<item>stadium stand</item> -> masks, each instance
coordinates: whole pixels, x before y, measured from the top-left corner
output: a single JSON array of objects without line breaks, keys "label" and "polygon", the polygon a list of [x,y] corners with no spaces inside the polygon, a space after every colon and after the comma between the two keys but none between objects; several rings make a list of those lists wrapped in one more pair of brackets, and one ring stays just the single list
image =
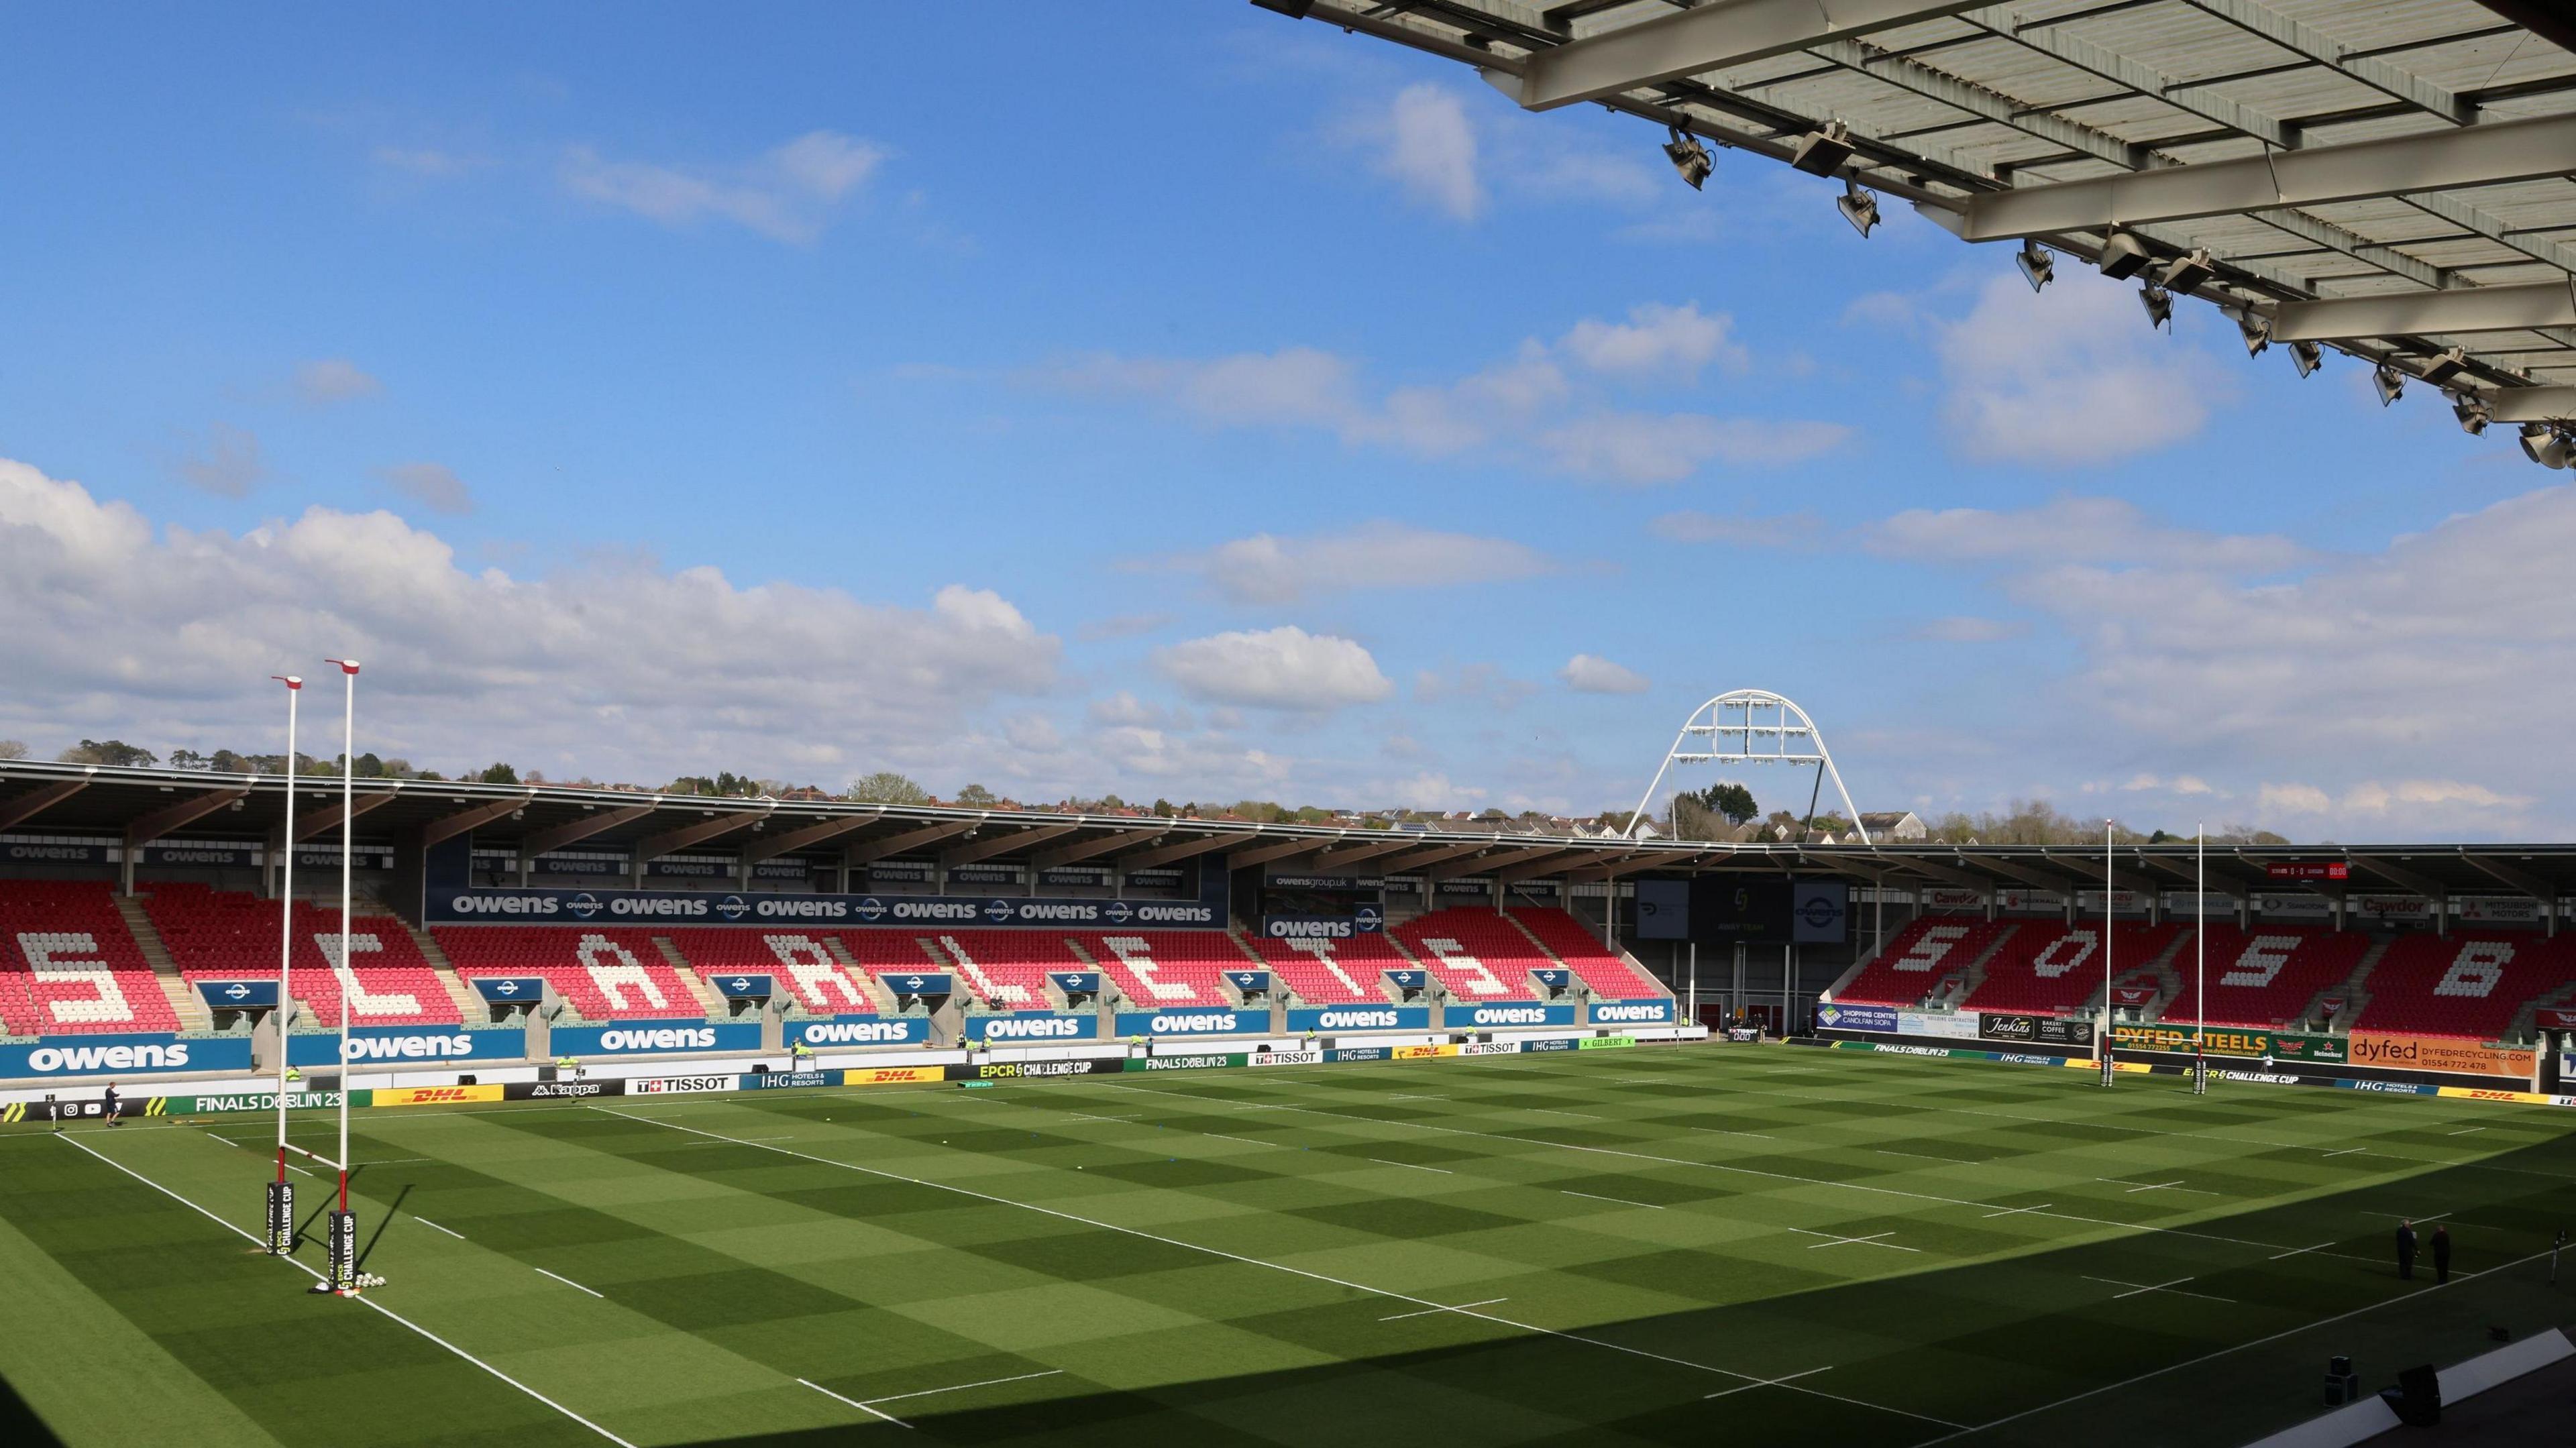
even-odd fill
[{"label": "stadium stand", "polygon": [[1851,982],[1835,998],[1846,1003],[1915,1007],[1941,982],[1963,974],[1994,942],[2010,923],[1956,915],[1928,915],[1907,923]]},{"label": "stadium stand", "polygon": [[1570,968],[1596,996],[1606,999],[1653,999],[1667,994],[1664,988],[1625,959],[1602,945],[1592,931],[1564,909],[1524,907],[1507,912],[1552,954]]},{"label": "stadium stand", "polygon": [[2482,933],[2470,936],[2413,934],[2399,936],[2362,982],[2367,999],[2352,1024],[2352,1030],[2488,1040],[2505,1039],[2523,1006],[2576,986],[2576,935]]},{"label": "stadium stand", "polygon": [[1278,939],[1255,936],[1250,943],[1278,978],[1300,1001],[1313,1005],[1382,1004],[1386,998],[1381,984],[1383,970],[1407,968],[1413,964],[1379,934],[1357,934],[1341,939]]},{"label": "stadium stand", "polygon": [[[240,892],[217,891],[201,884],[165,882],[152,885],[144,907],[153,928],[186,981],[276,977],[280,934],[279,902]],[[351,970],[357,992],[349,1001],[351,1025],[459,1024],[463,1018],[446,986],[401,921],[388,915],[353,915],[349,923]],[[293,996],[310,1007],[302,1026],[339,1027],[345,986],[331,964],[340,947],[341,919],[337,908],[306,900],[293,901],[290,937]]]},{"label": "stadium stand", "polygon": [[[950,958],[959,983],[988,1006],[998,1010],[1042,1010],[1050,1007],[1048,972],[1092,970],[1059,936],[1039,931],[993,930],[967,930],[941,933],[934,938],[940,950]],[[862,931],[844,934],[855,956],[877,969],[876,963],[860,955]],[[906,937],[899,940],[917,952],[921,948]],[[934,963],[930,969],[948,969]],[[872,948],[886,948],[871,941]]]},{"label": "stadium stand", "polygon": [[1231,1009],[1239,1004],[1243,995],[1223,978],[1222,971],[1253,968],[1253,963],[1227,934],[1214,931],[1165,931],[1076,936],[1075,941],[1136,1006],[1151,1009],[1186,1006]]},{"label": "stadium stand", "polygon": [[121,1032],[176,1032],[182,1025],[116,905],[108,883],[0,879],[0,1024],[12,1035]]},{"label": "stadium stand", "polygon": [[[2097,922],[2068,927],[2058,923],[2024,921],[1987,960],[1983,980],[1962,1003],[1964,1009],[2061,1014],[2082,1008],[2100,989],[2104,962],[2100,956],[2101,928]],[[2125,980],[2149,967],[2174,941],[2182,928],[2171,922],[2155,924],[2119,923],[2113,933],[2113,964],[2119,979]]]},{"label": "stadium stand", "polygon": [[[2228,923],[2207,927],[2206,966],[2209,993],[2206,1020],[2213,1024],[2276,1028],[2300,1019],[2317,996],[2350,976],[2371,943],[2368,934],[2315,927],[2264,926],[2248,932]],[[2186,936],[2173,962],[2182,989],[2160,1014],[2166,1023],[2201,1020],[2197,989],[2199,972],[2195,941]]]},{"label": "stadium stand", "polygon": [[1449,907],[1420,915],[1397,928],[1401,943],[1457,998],[1466,1002],[1534,999],[1539,991],[1526,972],[1532,968],[1552,968],[1556,964],[1498,910],[1488,907]]},{"label": "stadium stand", "polygon": [[486,926],[435,927],[433,937],[462,977],[535,976],[546,979],[558,997],[586,1021],[665,1018],[700,1019],[706,1015],[705,1003],[663,958],[649,929]]},{"label": "stadium stand", "polygon": [[780,989],[806,1011],[819,1015],[874,1014],[877,1008],[872,992],[861,982],[853,979],[833,954],[825,933],[752,929],[704,928],[672,931],[666,938],[704,979],[740,973],[771,976],[774,988]]}]

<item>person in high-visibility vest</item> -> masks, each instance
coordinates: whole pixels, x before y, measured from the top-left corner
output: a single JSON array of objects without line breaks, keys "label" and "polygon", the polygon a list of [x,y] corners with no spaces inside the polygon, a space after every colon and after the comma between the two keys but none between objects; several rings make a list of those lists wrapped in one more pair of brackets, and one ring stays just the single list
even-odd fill
[{"label": "person in high-visibility vest", "polygon": [[285,1074],[285,1080],[290,1087],[300,1084],[303,1078],[299,1067],[288,1065]]},{"label": "person in high-visibility vest", "polygon": [[804,1069],[809,1065],[814,1053],[809,1044],[800,1040],[792,1044],[790,1052],[793,1064],[800,1070]]},{"label": "person in high-visibility vest", "polygon": [[577,1080],[581,1073],[581,1064],[576,1056],[566,1055],[558,1060],[557,1067],[559,1076],[567,1074]]}]

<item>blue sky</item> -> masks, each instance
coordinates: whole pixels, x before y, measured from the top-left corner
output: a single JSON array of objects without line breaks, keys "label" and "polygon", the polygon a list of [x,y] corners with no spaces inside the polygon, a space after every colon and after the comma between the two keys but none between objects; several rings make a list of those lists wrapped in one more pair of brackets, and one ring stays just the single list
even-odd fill
[{"label": "blue sky", "polygon": [[[1648,127],[1591,109],[1526,116],[1460,68],[1225,0],[1107,6],[771,6],[749,21],[704,7],[16,11],[0,23],[0,72],[28,123],[0,135],[0,187],[13,201],[0,294],[11,342],[0,391],[0,733],[48,754],[82,736],[245,748],[275,726],[265,675],[348,648],[368,656],[369,746],[442,769],[485,760],[640,783],[726,767],[835,786],[878,766],[1005,791],[1594,811],[1631,802],[1685,713],[1721,689],[1776,688],[1815,713],[1864,806],[1978,810],[2027,794],[2149,825],[2257,823],[2303,839],[2562,835],[2576,779],[2558,755],[2575,656],[2560,578],[2576,505],[2501,434],[2466,439],[2425,388],[2384,412],[2348,360],[2303,383],[2200,305],[2153,335],[2130,294],[2075,269],[2033,298],[2000,248],[1967,248],[1902,209],[1863,242],[1813,179],[1730,153],[1703,194],[1673,178]],[[1804,789],[1753,778],[1768,805]]]}]

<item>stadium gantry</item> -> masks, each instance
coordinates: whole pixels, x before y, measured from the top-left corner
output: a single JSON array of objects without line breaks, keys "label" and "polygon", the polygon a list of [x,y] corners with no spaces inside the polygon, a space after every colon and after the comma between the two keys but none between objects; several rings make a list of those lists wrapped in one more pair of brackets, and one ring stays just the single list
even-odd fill
[{"label": "stadium gantry", "polygon": [[2384,402],[2416,379],[2443,389],[2466,431],[2518,424],[2527,456],[2557,469],[2576,461],[2576,9],[2546,0],[2042,0],[2002,4],[1944,0],[1254,0],[1256,4],[1463,63],[1532,111],[1590,102],[1659,125],[1665,153],[1694,188],[1713,173],[1707,141],[1844,183],[1832,199],[1866,238],[1884,193],[1967,241],[2017,243],[2024,277],[2044,287],[2062,254],[2139,283],[2149,324],[2169,316],[2176,296],[2197,296],[2227,311],[2253,354],[2281,343],[2305,376],[2329,347],[2371,363]]}]

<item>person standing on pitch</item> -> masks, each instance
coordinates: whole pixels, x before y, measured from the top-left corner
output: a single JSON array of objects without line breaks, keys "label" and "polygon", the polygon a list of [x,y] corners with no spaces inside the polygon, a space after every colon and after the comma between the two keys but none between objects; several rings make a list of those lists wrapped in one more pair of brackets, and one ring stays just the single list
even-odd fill
[{"label": "person standing on pitch", "polygon": [[2447,1283],[2450,1275],[2451,1253],[2451,1241],[2447,1233],[2446,1225],[2437,1223],[2431,1236],[2430,1247],[2438,1285]]},{"label": "person standing on pitch", "polygon": [[2395,1242],[2399,1277],[2404,1280],[2411,1280],[2417,1249],[2417,1236],[2410,1219],[2403,1219],[2395,1234]]},{"label": "person standing on pitch", "polygon": [[111,1128],[121,1125],[121,1097],[114,1084],[111,1080],[106,1084],[104,1092],[104,1113]]}]

